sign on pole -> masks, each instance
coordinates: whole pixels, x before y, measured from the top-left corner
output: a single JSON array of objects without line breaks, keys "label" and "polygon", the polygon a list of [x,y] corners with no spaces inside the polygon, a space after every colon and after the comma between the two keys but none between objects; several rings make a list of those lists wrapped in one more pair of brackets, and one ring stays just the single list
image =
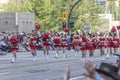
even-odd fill
[{"label": "sign on pole", "polygon": [[87,32],[89,31],[89,24],[85,24],[84,27],[84,31]]},{"label": "sign on pole", "polygon": [[106,0],[109,1],[119,1],[117,0]]}]

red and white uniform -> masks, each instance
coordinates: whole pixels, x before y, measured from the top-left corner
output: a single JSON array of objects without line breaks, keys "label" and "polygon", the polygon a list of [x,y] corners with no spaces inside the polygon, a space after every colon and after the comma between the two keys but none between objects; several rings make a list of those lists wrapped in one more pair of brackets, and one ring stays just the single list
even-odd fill
[{"label": "red and white uniform", "polygon": [[115,33],[117,31],[115,27],[115,25],[111,30],[111,32]]},{"label": "red and white uniform", "polygon": [[102,37],[100,37],[99,40],[99,47],[101,48],[105,48],[106,46],[106,38]]},{"label": "red and white uniform", "polygon": [[108,48],[112,48],[113,43],[113,39],[114,38],[111,37],[107,38],[107,46]]},{"label": "red and white uniform", "polygon": [[119,48],[120,39],[118,37],[114,37],[113,40],[113,48]]},{"label": "red and white uniform", "polygon": [[36,37],[31,37],[29,45],[32,51],[33,50],[37,50],[38,48],[38,43],[37,45],[38,38]]},{"label": "red and white uniform", "polygon": [[88,40],[86,36],[82,36],[82,39],[81,46],[80,50],[85,51],[83,50],[88,50]]},{"label": "red and white uniform", "polygon": [[95,50],[98,42],[97,39],[93,38],[89,41],[89,48],[87,49],[91,50]]},{"label": "red and white uniform", "polygon": [[11,47],[12,52],[13,51],[17,51],[18,49],[18,43],[19,41],[17,37],[13,37],[10,39]]},{"label": "red and white uniform", "polygon": [[61,47],[63,48],[67,47],[67,38],[62,38],[61,41]]},{"label": "red and white uniform", "polygon": [[46,46],[50,46],[50,38],[49,34],[44,34],[42,37],[43,46],[48,47]]},{"label": "red and white uniform", "polygon": [[62,47],[61,46],[61,41],[60,37],[54,37],[53,40],[55,49],[56,48]]},{"label": "red and white uniform", "polygon": [[80,36],[78,35],[74,35],[73,38],[73,43],[72,41],[71,46],[75,46],[73,47],[77,46],[80,46]]}]

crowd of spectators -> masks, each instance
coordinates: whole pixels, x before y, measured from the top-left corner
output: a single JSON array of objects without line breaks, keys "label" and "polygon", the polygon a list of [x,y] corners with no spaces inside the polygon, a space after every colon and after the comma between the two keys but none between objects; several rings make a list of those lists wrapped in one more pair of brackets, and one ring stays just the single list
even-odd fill
[{"label": "crowd of spectators", "polygon": [[[11,52],[10,45],[10,39],[12,36],[14,32],[9,32],[5,31],[7,32],[2,32],[0,35],[0,51],[3,52]],[[30,35],[30,34],[31,33],[27,34],[23,32],[17,32],[17,36],[19,41],[19,51],[30,51],[29,47],[28,47]]]}]

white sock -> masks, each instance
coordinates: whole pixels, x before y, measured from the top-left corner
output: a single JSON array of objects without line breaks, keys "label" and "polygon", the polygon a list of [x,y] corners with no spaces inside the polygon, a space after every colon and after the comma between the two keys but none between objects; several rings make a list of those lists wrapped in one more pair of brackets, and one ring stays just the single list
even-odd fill
[{"label": "white sock", "polygon": [[109,53],[107,53],[106,57],[109,58]]},{"label": "white sock", "polygon": [[75,52],[75,56],[77,56],[78,52]]},{"label": "white sock", "polygon": [[91,56],[90,61],[93,61],[93,57],[92,58]]},{"label": "white sock", "polygon": [[33,61],[36,61],[36,56],[34,56],[33,59]]},{"label": "white sock", "polygon": [[63,58],[66,58],[66,54],[62,55],[65,57]]}]

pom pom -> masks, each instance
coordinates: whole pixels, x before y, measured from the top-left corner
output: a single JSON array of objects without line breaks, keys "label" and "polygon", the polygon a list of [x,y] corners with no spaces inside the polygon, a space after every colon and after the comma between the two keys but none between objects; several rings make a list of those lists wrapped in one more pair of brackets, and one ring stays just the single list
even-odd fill
[{"label": "pom pom", "polygon": [[14,45],[18,43],[18,39],[14,38],[12,38],[11,41],[12,44]]},{"label": "pom pom", "polygon": [[64,28],[64,32],[68,32],[70,30],[68,28]]},{"label": "pom pom", "polygon": [[111,32],[116,32],[116,30],[114,26],[111,30]]},{"label": "pom pom", "polygon": [[60,43],[60,38],[54,38],[53,41],[55,43]]},{"label": "pom pom", "polygon": [[36,24],[35,27],[38,31],[41,27],[41,25],[40,24]]},{"label": "pom pom", "polygon": [[116,27],[118,28],[116,29],[120,30],[120,25]]}]

